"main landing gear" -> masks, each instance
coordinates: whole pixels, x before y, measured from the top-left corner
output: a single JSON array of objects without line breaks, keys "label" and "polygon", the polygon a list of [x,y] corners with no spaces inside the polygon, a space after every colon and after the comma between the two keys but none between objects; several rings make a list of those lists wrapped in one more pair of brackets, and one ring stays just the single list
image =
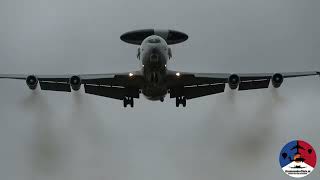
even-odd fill
[{"label": "main landing gear", "polygon": [[126,107],[128,106],[126,105],[130,105],[132,108],[134,106],[134,102],[133,97],[124,97],[123,102],[123,106]]},{"label": "main landing gear", "polygon": [[181,105],[182,103],[183,107],[186,107],[186,97],[182,96],[184,97],[176,97],[176,107],[179,107],[180,103]]}]

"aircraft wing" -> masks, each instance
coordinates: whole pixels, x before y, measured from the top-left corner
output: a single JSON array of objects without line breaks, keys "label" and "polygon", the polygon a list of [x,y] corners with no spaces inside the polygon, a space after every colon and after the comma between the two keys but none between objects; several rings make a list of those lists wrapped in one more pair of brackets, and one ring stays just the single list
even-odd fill
[{"label": "aircraft wing", "polygon": [[84,84],[84,89],[86,93],[101,96],[122,100],[127,96],[139,98],[140,90],[143,84],[144,79],[140,71],[133,71],[135,72],[108,74],[91,74],[69,75],[36,75],[14,74],[0,74],[0,79],[16,79],[25,80],[30,89],[35,89],[39,82],[41,90],[59,91],[70,92],[72,88],[74,91],[79,90],[81,85]]},{"label": "aircraft wing", "polygon": [[226,83],[232,89],[237,89],[240,91],[244,90],[259,89],[268,88],[271,80],[273,86],[276,88],[280,87],[280,86],[285,78],[320,75],[320,72],[315,71],[303,72],[294,72],[272,73],[256,73],[242,74],[220,73],[193,73],[187,72],[169,71],[167,77],[167,85],[170,91],[170,97],[172,98],[184,96],[186,99],[190,99],[208,95],[220,93],[224,92]]}]

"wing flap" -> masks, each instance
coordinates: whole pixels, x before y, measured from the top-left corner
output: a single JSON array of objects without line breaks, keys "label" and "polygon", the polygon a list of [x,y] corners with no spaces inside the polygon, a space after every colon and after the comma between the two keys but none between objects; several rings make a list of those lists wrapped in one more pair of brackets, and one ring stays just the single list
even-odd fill
[{"label": "wing flap", "polygon": [[71,92],[71,88],[69,84],[65,83],[51,82],[45,82],[41,81],[39,82],[40,84],[41,90],[45,90],[58,91]]},{"label": "wing flap", "polygon": [[135,98],[139,98],[139,89],[135,88],[131,88],[115,87],[109,87],[103,86],[89,85],[85,84],[84,86],[85,92],[86,93],[90,94],[95,95],[112,98],[114,99],[123,100],[125,96],[129,96]]},{"label": "wing flap", "polygon": [[259,89],[268,88],[270,80],[271,79],[264,79],[266,80],[252,81],[242,81],[239,85],[239,89],[237,90],[244,90]]},{"label": "wing flap", "polygon": [[90,94],[95,95],[112,98],[115,99],[123,100],[125,96],[125,88],[115,87],[105,87],[101,86],[87,85],[86,84],[84,85],[85,93],[86,93]]},{"label": "wing flap", "polygon": [[185,95],[185,96],[187,99],[191,99],[200,97],[208,95],[216,94],[224,92],[225,86],[225,84],[218,84],[216,85],[201,86],[195,87],[186,87],[184,91]]},{"label": "wing flap", "polygon": [[131,87],[142,87],[143,85],[144,80],[142,76],[140,75],[135,75],[131,77],[126,74],[127,75],[114,75],[113,77],[107,78],[99,78],[83,79],[82,82],[83,84],[98,85],[106,85],[112,86]]},{"label": "wing flap", "polygon": [[214,85],[198,86],[179,88],[174,88],[170,90],[170,98],[176,98],[174,97],[184,96],[188,99],[191,99],[209,95],[220,93],[224,92],[225,88],[225,84],[216,84]]},{"label": "wing flap", "polygon": [[213,77],[198,76],[191,74],[181,74],[179,77],[175,75],[168,75],[167,78],[167,87],[186,86],[203,85],[207,85],[221,83],[225,83],[226,81],[225,79]]}]

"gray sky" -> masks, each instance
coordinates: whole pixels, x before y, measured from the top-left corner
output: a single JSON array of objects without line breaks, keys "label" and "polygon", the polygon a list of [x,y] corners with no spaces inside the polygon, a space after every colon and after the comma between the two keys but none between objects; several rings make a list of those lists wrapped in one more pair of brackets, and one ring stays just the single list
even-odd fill
[{"label": "gray sky", "polygon": [[[292,139],[302,139],[308,141],[316,148],[319,158],[320,130],[319,115],[320,93],[320,82],[318,77],[306,77],[286,80],[281,88],[240,92],[232,92],[228,89],[224,94],[210,96],[188,101],[186,108],[176,108],[173,100],[167,97],[164,103],[147,101],[143,97],[135,101],[135,108],[123,108],[121,101],[84,94],[83,90],[78,93],[46,92],[42,91],[30,92],[23,81],[1,80],[0,109],[0,179],[33,179],[74,179],[81,180],[94,179],[131,180],[151,179],[155,180],[232,179],[289,179],[279,167],[278,158],[282,146]],[[320,0],[241,0],[175,1],[171,0],[153,1],[148,0],[138,1],[112,0],[0,0],[0,73],[25,73],[48,74],[121,72],[138,69],[138,62],[135,56],[137,47],[120,41],[119,36],[126,31],[145,28],[168,28],[186,32],[190,38],[186,42],[172,47],[174,60],[168,65],[172,69],[196,72],[267,72],[320,70],[319,6]],[[305,179],[319,179],[319,167]]]}]

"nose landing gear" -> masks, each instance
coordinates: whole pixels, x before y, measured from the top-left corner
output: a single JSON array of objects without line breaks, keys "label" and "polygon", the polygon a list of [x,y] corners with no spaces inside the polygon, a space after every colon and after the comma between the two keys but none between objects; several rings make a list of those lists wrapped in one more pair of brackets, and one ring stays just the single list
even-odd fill
[{"label": "nose landing gear", "polygon": [[123,106],[126,107],[128,106],[126,105],[130,105],[132,108],[134,106],[134,102],[133,97],[124,97],[123,102]]},{"label": "nose landing gear", "polygon": [[180,103],[181,105],[182,103],[183,107],[186,107],[186,97],[182,96],[184,97],[176,97],[176,107],[179,107]]}]

